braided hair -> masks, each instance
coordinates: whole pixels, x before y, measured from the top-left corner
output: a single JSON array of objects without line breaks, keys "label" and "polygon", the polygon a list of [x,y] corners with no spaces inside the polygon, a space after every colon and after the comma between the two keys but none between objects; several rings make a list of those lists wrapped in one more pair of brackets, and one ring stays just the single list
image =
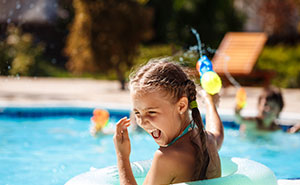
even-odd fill
[{"label": "braided hair", "polygon": [[[157,90],[161,90],[167,93],[173,103],[175,103],[184,96],[188,97],[189,107],[192,102],[196,101],[197,93],[195,83],[189,79],[187,75],[179,65],[172,62],[169,62],[164,59],[156,59],[150,61],[145,65],[140,68],[134,73],[130,74],[130,84],[129,82],[131,92],[136,91],[152,92]],[[192,180],[199,180],[206,179],[206,173],[210,159],[206,143],[206,133],[204,130],[204,125],[202,121],[199,109],[194,106],[191,108],[192,118],[198,129],[196,135],[191,135],[191,140],[192,144],[195,149],[196,153],[196,166]],[[199,146],[199,139],[201,144]]]}]

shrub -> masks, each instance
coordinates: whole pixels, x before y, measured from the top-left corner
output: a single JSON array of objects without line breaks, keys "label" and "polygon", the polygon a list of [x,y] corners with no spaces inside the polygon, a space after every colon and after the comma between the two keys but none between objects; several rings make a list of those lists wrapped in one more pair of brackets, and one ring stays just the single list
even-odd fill
[{"label": "shrub", "polygon": [[6,40],[0,43],[1,75],[20,75],[31,76],[41,73],[38,62],[42,62],[42,55],[44,50],[44,46],[42,43],[34,44],[32,35],[28,33],[24,33],[17,27],[10,25],[7,30],[7,36]]},{"label": "shrub", "polygon": [[105,1],[83,0],[74,0],[73,3],[75,11],[75,16],[67,40],[65,51],[69,57],[69,61],[67,63],[67,68],[71,71],[78,74],[85,72],[104,73],[109,74],[114,73],[121,83],[121,88],[125,89],[125,72],[132,67],[134,58],[136,55],[139,44],[144,40],[150,39],[152,35],[151,24],[152,14],[152,10],[145,7],[131,0],[113,0]]},{"label": "shrub", "polygon": [[13,59],[13,55],[12,57],[9,53],[9,48],[5,41],[1,41],[0,44],[0,75],[9,75],[9,71],[11,67],[11,63]]},{"label": "shrub", "polygon": [[280,87],[287,88],[293,88],[300,87],[300,45],[299,45],[295,47],[283,45],[278,45],[276,46],[266,46],[263,51],[257,62],[256,68],[260,69],[264,69],[276,71],[277,74],[273,80],[272,83]]}]

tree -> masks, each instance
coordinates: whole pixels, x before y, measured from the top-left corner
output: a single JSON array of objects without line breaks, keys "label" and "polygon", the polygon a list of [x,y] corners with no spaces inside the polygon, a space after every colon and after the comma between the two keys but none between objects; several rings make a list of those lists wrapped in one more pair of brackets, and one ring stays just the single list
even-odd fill
[{"label": "tree", "polygon": [[67,68],[75,73],[81,73],[87,71],[91,72],[114,73],[121,83],[121,88],[125,90],[125,73],[133,64],[133,57],[136,55],[138,47],[141,41],[152,38],[151,24],[152,11],[133,0],[74,0],[73,4],[75,11],[75,17],[68,36],[65,51],[69,57],[69,61],[67,63]]},{"label": "tree", "polygon": [[286,41],[292,43],[296,41],[297,41],[298,33],[297,26],[298,28],[299,19],[299,15],[298,13],[296,0],[271,0],[273,1],[267,0],[263,0],[261,6],[259,10],[259,13],[261,16],[263,24],[263,30],[268,33],[273,41],[274,42],[278,42],[278,40],[281,40]]},{"label": "tree", "polygon": [[12,24],[7,27],[7,36],[5,40],[0,42],[0,75],[15,75],[34,76],[42,74],[46,74],[42,72],[40,66],[44,61],[44,56],[43,58],[44,48],[45,48],[43,43],[34,43],[33,39],[33,35],[29,33],[23,33],[21,28],[15,26]]},{"label": "tree", "polygon": [[300,38],[299,32],[300,10],[300,0],[236,0],[239,4],[240,8],[247,12],[248,18],[253,19],[247,23],[256,29],[250,31],[263,31],[267,33],[269,37],[268,42],[270,44],[284,43],[293,44],[297,43]]},{"label": "tree", "polygon": [[231,31],[241,31],[243,24],[243,20],[244,16],[234,8],[233,0],[162,0],[149,0],[148,6],[155,8],[155,17],[154,24],[156,33],[155,34],[155,42],[171,42],[183,46],[190,46],[196,43],[194,35],[191,33],[190,28],[193,27],[198,31],[203,42],[214,47],[218,45],[226,32]]}]

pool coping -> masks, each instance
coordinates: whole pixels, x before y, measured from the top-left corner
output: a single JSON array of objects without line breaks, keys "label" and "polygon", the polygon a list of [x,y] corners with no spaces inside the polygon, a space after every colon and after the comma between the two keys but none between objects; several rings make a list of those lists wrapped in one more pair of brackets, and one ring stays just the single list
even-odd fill
[{"label": "pool coping", "polygon": [[[41,107],[49,108],[90,108],[111,109],[115,109],[123,111],[127,110],[130,111],[131,109],[131,105],[129,104],[113,103],[114,102],[108,103],[98,103],[82,101],[74,101],[76,102],[68,103],[64,102],[64,103],[60,102],[34,103],[20,103],[22,104],[10,103],[11,104],[0,102],[0,109],[3,108],[10,107],[27,108],[31,107],[36,108],[43,108]],[[282,112],[280,115],[279,119],[280,121],[280,125],[289,126],[291,126],[299,122],[300,118],[300,114],[295,112]],[[222,109],[218,109],[219,114],[226,118],[231,117],[231,121],[234,115],[234,111],[232,110]],[[246,110],[241,113],[241,114],[247,116],[253,116],[257,115],[257,111],[253,110]],[[206,113],[205,109],[201,108],[200,109],[202,114]]]}]

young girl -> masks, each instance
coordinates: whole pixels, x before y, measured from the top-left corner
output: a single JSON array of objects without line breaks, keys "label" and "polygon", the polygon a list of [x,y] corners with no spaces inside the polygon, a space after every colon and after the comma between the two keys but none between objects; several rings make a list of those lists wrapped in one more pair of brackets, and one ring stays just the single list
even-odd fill
[{"label": "young girl", "polygon": [[280,89],[272,86],[269,87],[265,88],[264,88],[261,94],[258,99],[258,115],[254,117],[243,117],[240,113],[242,109],[241,107],[236,106],[235,111],[235,117],[236,123],[241,124],[240,129],[242,132],[269,131],[274,131],[280,129],[279,124],[278,126],[275,122],[278,117],[284,106],[284,103],[281,91]]},{"label": "young girl", "polygon": [[[181,68],[176,64],[161,60],[153,60],[138,70],[130,79],[130,91],[137,124],[152,136],[156,143],[160,146],[154,155],[151,167],[143,184],[150,184],[152,185],[176,183],[220,177],[221,173],[220,161],[218,153],[223,141],[223,126],[213,102],[213,97],[205,93],[206,108],[206,129],[204,129],[200,113],[197,107],[196,98],[197,94],[194,82],[190,80]],[[130,124],[130,119],[124,118],[117,123],[114,141],[117,157],[117,162],[121,185],[136,184],[129,161],[130,151],[130,143],[127,128]]]}]

